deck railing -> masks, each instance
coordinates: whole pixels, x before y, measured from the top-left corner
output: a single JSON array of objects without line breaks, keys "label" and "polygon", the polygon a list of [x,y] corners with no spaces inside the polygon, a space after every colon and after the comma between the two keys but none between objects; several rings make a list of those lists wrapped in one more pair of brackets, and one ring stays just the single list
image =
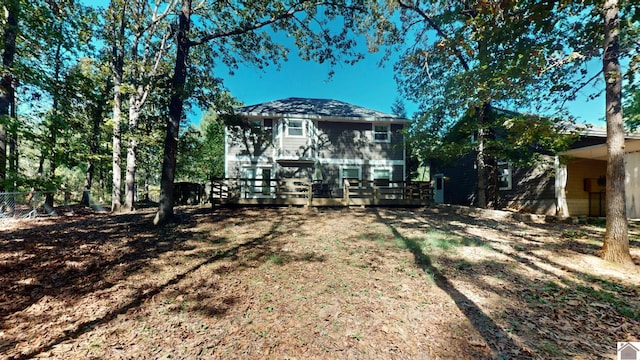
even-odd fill
[{"label": "deck railing", "polygon": [[250,199],[257,203],[269,204],[269,198],[274,203],[284,203],[313,205],[312,201],[319,204],[334,205],[372,204],[381,203],[389,204],[416,203],[426,203],[432,201],[432,189],[429,182],[409,182],[403,181],[344,179],[342,189],[332,188],[326,184],[314,183],[305,179],[287,178],[275,179],[225,178],[212,180],[210,197],[212,202],[246,202]]}]

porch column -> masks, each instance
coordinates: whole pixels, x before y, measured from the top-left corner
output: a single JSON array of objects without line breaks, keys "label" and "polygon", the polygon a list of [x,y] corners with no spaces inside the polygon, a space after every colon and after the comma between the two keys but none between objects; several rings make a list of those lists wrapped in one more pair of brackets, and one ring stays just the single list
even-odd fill
[{"label": "porch column", "polygon": [[625,154],[625,170],[626,174],[625,179],[626,204],[627,212],[627,218],[636,219],[640,217],[640,152],[634,152]]},{"label": "porch column", "polygon": [[568,217],[569,215],[568,207],[566,199],[566,191],[567,177],[568,177],[566,164],[561,164],[559,156],[555,156],[554,162],[555,174],[556,174],[555,181],[556,212],[556,215],[562,217]]}]

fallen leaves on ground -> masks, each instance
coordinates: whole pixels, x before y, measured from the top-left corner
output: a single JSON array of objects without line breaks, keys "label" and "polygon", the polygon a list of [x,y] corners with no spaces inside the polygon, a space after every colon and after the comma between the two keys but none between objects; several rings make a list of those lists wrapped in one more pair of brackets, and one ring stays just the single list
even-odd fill
[{"label": "fallen leaves on ground", "polygon": [[[268,208],[215,209],[184,207],[178,223],[159,228],[152,226],[152,212],[143,210],[125,215],[96,214],[79,209],[69,216],[0,222],[0,357],[12,359],[37,358],[291,358],[487,359],[614,358],[617,341],[640,341],[639,270],[604,262],[597,258],[603,226],[521,222],[470,211],[468,215],[448,209],[336,209]],[[632,224],[630,235],[634,257],[638,259],[638,227]]]}]

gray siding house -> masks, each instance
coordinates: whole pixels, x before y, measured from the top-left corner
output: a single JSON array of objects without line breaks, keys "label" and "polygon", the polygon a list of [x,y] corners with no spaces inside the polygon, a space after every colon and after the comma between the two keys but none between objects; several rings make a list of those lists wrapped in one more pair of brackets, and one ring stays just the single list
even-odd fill
[{"label": "gray siding house", "polygon": [[[344,178],[377,181],[403,181],[406,177],[405,142],[401,131],[410,121],[397,116],[331,99],[287,98],[238,108],[236,112],[240,119],[238,124],[226,127],[225,142],[225,178],[253,179],[253,186],[266,188],[272,179],[294,178],[324,184],[328,196],[341,197]],[[270,192],[265,189],[264,196],[269,196]]]}]

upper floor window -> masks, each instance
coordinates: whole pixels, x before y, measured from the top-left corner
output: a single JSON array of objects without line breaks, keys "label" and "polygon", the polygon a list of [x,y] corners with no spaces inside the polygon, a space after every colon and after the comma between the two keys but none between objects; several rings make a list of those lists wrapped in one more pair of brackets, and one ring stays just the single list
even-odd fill
[{"label": "upper floor window", "polygon": [[374,124],[373,127],[373,138],[375,142],[389,142],[390,140],[390,125],[388,124],[384,124],[380,125],[378,124]]},{"label": "upper floor window", "polygon": [[261,129],[263,125],[263,123],[262,119],[251,119],[253,120],[249,120],[249,124],[252,128],[257,129]]},{"label": "upper floor window", "polygon": [[304,134],[303,121],[301,120],[288,120],[287,123],[287,135],[290,136],[303,136]]}]

